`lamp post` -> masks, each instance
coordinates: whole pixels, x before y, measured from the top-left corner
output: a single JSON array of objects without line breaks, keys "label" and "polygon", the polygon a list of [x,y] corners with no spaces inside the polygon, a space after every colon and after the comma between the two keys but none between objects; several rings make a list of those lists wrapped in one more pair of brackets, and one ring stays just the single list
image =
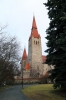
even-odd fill
[{"label": "lamp post", "polygon": [[22,90],[23,88],[23,67],[22,69]]},{"label": "lamp post", "polygon": [[22,61],[20,62],[21,66],[22,78],[22,90],[23,88],[23,70]]}]

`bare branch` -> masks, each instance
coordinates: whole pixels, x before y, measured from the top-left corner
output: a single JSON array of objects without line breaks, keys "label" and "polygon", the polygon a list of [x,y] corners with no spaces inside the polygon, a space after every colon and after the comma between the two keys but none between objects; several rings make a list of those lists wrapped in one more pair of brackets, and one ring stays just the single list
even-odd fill
[{"label": "bare branch", "polygon": [[0,24],[0,34],[3,34],[5,32],[3,31],[7,26],[8,25],[1,26]]}]

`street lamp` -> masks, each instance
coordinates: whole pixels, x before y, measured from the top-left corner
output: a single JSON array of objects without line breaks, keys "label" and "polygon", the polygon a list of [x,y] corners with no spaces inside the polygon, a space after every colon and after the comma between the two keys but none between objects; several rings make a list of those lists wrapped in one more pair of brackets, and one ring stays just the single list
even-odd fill
[{"label": "street lamp", "polygon": [[22,61],[20,62],[21,66],[22,78],[22,90],[23,88],[23,70]]},{"label": "street lamp", "polygon": [[22,69],[22,90],[23,88],[23,67]]}]

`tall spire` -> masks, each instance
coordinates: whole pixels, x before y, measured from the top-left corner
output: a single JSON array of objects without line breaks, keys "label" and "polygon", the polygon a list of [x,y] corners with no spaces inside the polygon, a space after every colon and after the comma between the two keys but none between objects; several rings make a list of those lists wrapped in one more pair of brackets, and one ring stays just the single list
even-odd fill
[{"label": "tall spire", "polygon": [[22,60],[26,60],[27,59],[27,55],[26,50],[24,47],[23,57],[22,55]]},{"label": "tall spire", "polygon": [[40,34],[39,36],[36,23],[35,16],[33,16],[33,20],[32,25],[31,34],[29,38],[29,41],[31,37],[38,38],[40,38]]},{"label": "tall spire", "polygon": [[35,17],[34,15],[33,18],[32,29],[34,28],[37,29]]}]

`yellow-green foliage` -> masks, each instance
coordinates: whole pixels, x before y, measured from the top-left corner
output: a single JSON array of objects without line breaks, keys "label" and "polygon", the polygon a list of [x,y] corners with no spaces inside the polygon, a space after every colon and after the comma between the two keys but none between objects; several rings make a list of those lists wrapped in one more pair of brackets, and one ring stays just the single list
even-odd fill
[{"label": "yellow-green foliage", "polygon": [[57,93],[55,92],[58,91],[59,93],[59,90],[55,90],[53,89],[53,85],[51,84],[44,84],[40,85],[36,85],[27,87],[22,90],[22,91],[29,99],[30,100],[66,100],[66,98],[64,97],[63,97]]}]

